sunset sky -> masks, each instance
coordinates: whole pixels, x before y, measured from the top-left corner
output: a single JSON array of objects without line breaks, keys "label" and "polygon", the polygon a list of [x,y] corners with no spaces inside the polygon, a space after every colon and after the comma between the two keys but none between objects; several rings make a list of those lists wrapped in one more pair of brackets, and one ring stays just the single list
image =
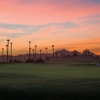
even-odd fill
[{"label": "sunset sky", "polygon": [[[88,49],[93,52],[97,54],[100,54],[100,0],[0,0],[0,49],[4,48],[6,53],[6,49],[7,39],[10,39],[11,42],[13,42],[13,55],[22,54],[28,53],[28,47],[29,43],[27,42],[31,41],[31,48],[34,49],[34,45],[37,45],[37,53],[41,48],[42,52],[45,52],[45,47],[48,47],[48,52],[52,52],[52,48],[51,45],[55,45],[55,50],[59,50],[64,49],[71,51],[73,50],[77,50],[81,52],[85,49]],[[1,54],[1,49],[0,51],[0,56]]]}]

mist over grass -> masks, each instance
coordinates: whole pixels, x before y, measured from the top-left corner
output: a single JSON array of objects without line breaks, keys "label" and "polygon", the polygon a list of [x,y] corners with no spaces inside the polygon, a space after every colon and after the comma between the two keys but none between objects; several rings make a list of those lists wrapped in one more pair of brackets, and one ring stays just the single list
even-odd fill
[{"label": "mist over grass", "polygon": [[100,67],[95,65],[74,65],[56,64],[0,64],[0,94],[1,100],[5,99],[14,100],[29,100],[33,99],[38,100],[87,100],[99,100],[100,96],[99,94],[100,92]]}]

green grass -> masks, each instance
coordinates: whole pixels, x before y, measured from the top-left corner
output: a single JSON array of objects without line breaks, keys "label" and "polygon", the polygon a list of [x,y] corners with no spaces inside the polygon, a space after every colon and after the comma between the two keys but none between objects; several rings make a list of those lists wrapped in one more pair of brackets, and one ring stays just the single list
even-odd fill
[{"label": "green grass", "polygon": [[100,98],[100,67],[95,65],[74,65],[56,64],[0,64],[0,96],[1,100],[9,99],[10,100],[52,100],[99,100]]}]

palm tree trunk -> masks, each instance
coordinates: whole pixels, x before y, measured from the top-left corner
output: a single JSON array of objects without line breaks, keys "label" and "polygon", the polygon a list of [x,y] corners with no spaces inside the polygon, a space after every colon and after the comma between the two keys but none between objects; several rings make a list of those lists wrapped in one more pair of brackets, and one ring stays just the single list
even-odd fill
[{"label": "palm tree trunk", "polygon": [[3,52],[4,48],[2,48],[2,63],[3,61]]},{"label": "palm tree trunk", "polygon": [[29,41],[29,61],[30,63],[30,58],[31,46],[31,41]]},{"label": "palm tree trunk", "polygon": [[11,44],[11,63],[12,61],[12,42]]},{"label": "palm tree trunk", "polygon": [[37,45],[35,45],[35,62],[36,60],[36,49]]},{"label": "palm tree trunk", "polygon": [[33,63],[34,61],[34,48],[33,50]]},{"label": "palm tree trunk", "polygon": [[8,62],[8,45],[6,45],[7,55],[7,64]]}]

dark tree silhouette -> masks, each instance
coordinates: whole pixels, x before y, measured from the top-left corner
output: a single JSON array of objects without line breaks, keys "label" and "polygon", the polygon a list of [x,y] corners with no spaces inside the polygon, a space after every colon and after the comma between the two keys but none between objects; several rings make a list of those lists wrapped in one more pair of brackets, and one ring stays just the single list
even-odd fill
[{"label": "dark tree silhouette", "polygon": [[92,55],[91,52],[87,49],[86,49],[83,51],[83,55]]},{"label": "dark tree silhouette", "polygon": [[29,60],[30,62],[30,58],[31,50],[31,41],[29,41]]},{"label": "dark tree silhouette", "polygon": [[3,60],[4,48],[2,48],[2,63],[3,61]]},{"label": "dark tree silhouette", "polygon": [[76,50],[73,51],[73,56],[78,56],[78,54]]},{"label": "dark tree silhouette", "polygon": [[47,57],[47,50],[48,48],[46,46],[45,50],[46,48],[46,59]]},{"label": "dark tree silhouette", "polygon": [[54,56],[54,45],[52,45],[53,53],[53,58]]}]

